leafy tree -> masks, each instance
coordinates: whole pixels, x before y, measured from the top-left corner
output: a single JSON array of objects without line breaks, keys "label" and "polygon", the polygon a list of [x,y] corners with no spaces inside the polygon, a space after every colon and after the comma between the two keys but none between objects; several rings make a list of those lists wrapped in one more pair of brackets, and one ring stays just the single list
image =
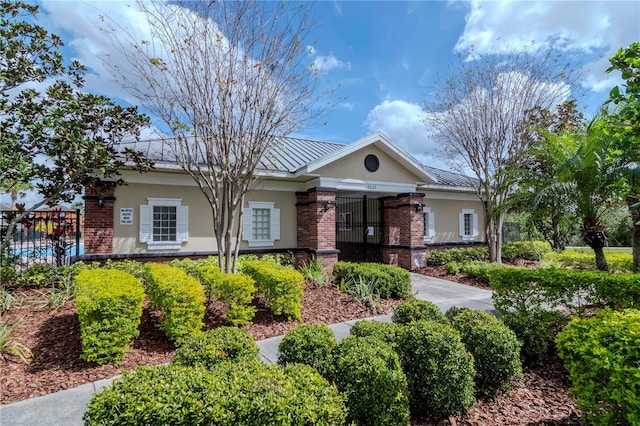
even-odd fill
[{"label": "leafy tree", "polygon": [[621,48],[610,60],[611,66],[606,72],[620,71],[625,83],[621,89],[618,85],[612,89],[607,103],[616,106],[609,114],[607,132],[615,142],[613,157],[623,164],[624,180],[620,182],[618,186],[629,207],[632,223],[632,238],[633,270],[634,274],[640,272],[640,42],[635,42],[625,49]]},{"label": "leafy tree", "polygon": [[[508,170],[509,178],[513,180],[517,188],[507,204],[508,207],[527,214],[527,219],[546,240],[550,243],[554,250],[563,251],[569,239],[576,229],[576,213],[571,203],[567,200],[562,191],[552,192],[552,186],[554,177],[552,171],[554,160],[544,155],[535,155],[530,157],[525,156],[520,169]],[[545,108],[536,107],[527,114],[527,119],[522,123],[524,127],[521,137],[530,139],[530,143],[538,142],[544,139],[546,134],[560,135],[564,133],[579,130],[585,126],[583,115],[577,110],[575,100],[570,100],[562,103],[552,110]],[[540,190],[547,187],[545,191]]]},{"label": "leafy tree", "polygon": [[492,261],[501,262],[502,225],[507,211],[506,203],[515,188],[509,184],[504,172],[508,168],[520,168],[526,151],[535,139],[528,136],[524,124],[528,112],[550,110],[567,98],[576,75],[566,62],[559,60],[557,52],[533,47],[521,53],[506,49],[504,53],[477,58],[471,53],[472,60],[461,60],[448,79],[436,86],[432,100],[425,102],[426,115],[425,120],[429,133],[445,147],[444,155],[452,167],[463,173],[471,173],[475,179],[469,181],[483,201],[486,224],[486,235]]},{"label": "leafy tree", "polygon": [[148,39],[141,39],[138,34],[105,17],[105,29],[112,37],[114,44],[125,58],[128,66],[112,69],[119,82],[139,99],[141,103],[171,131],[172,137],[162,141],[165,150],[173,152],[178,163],[193,179],[210,204],[220,268],[228,272],[235,270],[239,248],[244,195],[255,185],[262,162],[270,160],[264,156],[284,137],[318,115],[311,107],[318,100],[314,94],[318,69],[305,64],[306,52],[305,41],[313,24],[303,3],[259,2],[177,1],[170,4],[163,1],[138,1],[138,7],[144,17],[144,28],[140,32],[148,34]]},{"label": "leafy tree", "polygon": [[44,205],[53,205],[62,201],[69,202],[87,186],[99,188],[106,179],[120,183],[118,170],[128,164],[141,171],[146,170],[151,164],[143,158],[141,153],[129,149],[119,150],[117,144],[128,138],[138,138],[140,128],[148,123],[148,119],[132,107],[124,108],[103,97],[81,92],[84,67],[76,62],[66,66],[59,51],[63,43],[59,37],[48,32],[33,22],[38,10],[37,6],[15,1],[0,3],[0,180],[16,188],[33,187],[41,197],[41,201],[21,209],[17,215],[12,215],[2,239],[1,251],[8,247],[17,224],[32,211]]}]

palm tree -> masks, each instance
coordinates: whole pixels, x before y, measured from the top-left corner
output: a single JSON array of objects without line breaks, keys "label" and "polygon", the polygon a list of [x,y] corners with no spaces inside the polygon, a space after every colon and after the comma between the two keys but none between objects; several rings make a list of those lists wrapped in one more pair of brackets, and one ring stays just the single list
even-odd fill
[{"label": "palm tree", "polygon": [[581,221],[580,234],[584,242],[595,251],[596,267],[600,270],[609,270],[603,249],[607,246],[607,231],[600,219],[605,210],[616,201],[614,186],[620,176],[620,171],[610,156],[611,141],[604,130],[605,120],[603,113],[598,113],[586,128],[563,133],[559,135],[548,133],[530,150],[533,156],[540,156],[547,168],[548,176],[547,185],[539,189],[538,198],[551,197],[560,197],[574,209]]}]

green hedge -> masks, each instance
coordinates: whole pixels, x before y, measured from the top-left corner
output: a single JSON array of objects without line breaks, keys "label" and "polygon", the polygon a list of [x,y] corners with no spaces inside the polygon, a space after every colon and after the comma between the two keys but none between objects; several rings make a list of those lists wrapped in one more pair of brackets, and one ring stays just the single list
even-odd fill
[{"label": "green hedge", "polygon": [[98,270],[86,270],[79,273],[76,278],[77,286],[76,306],[80,324],[82,348],[82,359],[100,364],[111,362],[117,365],[128,351],[132,340],[139,335],[138,327],[141,320],[143,303],[145,295],[141,282],[132,275],[122,271],[102,269]]},{"label": "green hedge", "polygon": [[407,380],[400,363],[398,355],[391,346],[375,338],[365,338],[350,336],[341,341],[333,351],[332,358],[332,367],[330,377],[347,399],[348,413],[348,421],[352,421],[361,426],[406,426],[409,422],[409,406]]},{"label": "green hedge", "polygon": [[220,363],[225,361],[254,360],[258,358],[259,348],[251,334],[247,331],[243,329],[232,327],[218,327],[186,340],[184,343],[176,352],[170,363],[193,367],[201,366],[211,370]]},{"label": "green hedge", "polygon": [[361,320],[356,322],[350,330],[350,334],[357,337],[373,337],[390,344],[395,345],[396,340],[401,326],[399,324],[369,320]]},{"label": "green hedge", "polygon": [[569,372],[573,388],[572,392],[577,398],[577,404],[586,414],[589,421],[596,425],[640,425],[640,313],[636,310],[613,311],[606,309],[589,318],[572,320],[556,338],[560,356]]},{"label": "green hedge", "polygon": [[519,241],[517,242],[506,243],[502,245],[502,259],[508,261],[512,261],[519,259],[534,261],[541,261],[547,254],[552,252],[551,245],[546,241]]},{"label": "green hedge", "polygon": [[428,252],[428,256],[426,260],[427,265],[434,266],[438,266],[445,265],[452,262],[463,263],[474,261],[487,261],[489,258],[489,252],[487,247],[483,246],[481,247],[461,248],[457,248],[441,250],[431,250]]},{"label": "green hedge", "polygon": [[502,313],[513,311],[529,311],[538,309],[551,310],[561,307],[567,308],[574,314],[581,314],[586,307],[605,304],[615,309],[634,308],[640,307],[640,275],[635,274],[618,274],[596,271],[587,271],[550,268],[546,269],[506,268],[497,268],[489,272],[491,286],[494,291],[493,298],[496,309]]},{"label": "green hedge", "polygon": [[228,309],[226,316],[226,321],[232,325],[241,325],[251,323],[256,311],[256,307],[251,305],[256,291],[255,281],[251,277],[240,274],[222,274],[217,266],[205,265],[198,268],[198,275],[201,282],[205,287],[208,298],[221,300],[225,303]]},{"label": "green hedge", "polygon": [[182,270],[176,267],[165,264],[148,263],[146,267],[149,275],[147,290],[153,306],[159,308],[162,313],[162,319],[159,326],[173,342],[180,344],[190,338],[199,334],[203,325],[205,296],[203,287],[197,279],[188,275]]},{"label": "green hedge", "polygon": [[267,305],[275,315],[284,315],[292,319],[301,320],[302,299],[304,292],[305,281],[302,275],[296,270],[273,263],[265,261],[245,261],[242,265],[242,272],[254,279],[257,287],[257,292],[265,296]]},{"label": "green hedge", "polygon": [[[560,253],[549,253],[543,258],[547,262],[558,263],[560,267],[579,269],[592,270],[596,270],[595,255],[593,252],[589,253],[582,252],[575,250],[566,250]],[[610,270],[616,272],[632,272],[632,255],[623,253],[605,253]]]},{"label": "green hedge", "polygon": [[339,261],[334,264],[333,274],[337,282],[355,281],[361,279],[367,282],[375,282],[375,292],[383,299],[395,298],[407,298],[411,293],[411,278],[409,272],[397,266],[372,263],[355,263]]},{"label": "green hedge", "polygon": [[134,372],[128,372],[100,393],[95,393],[84,415],[85,425],[123,424],[150,425],[173,425],[252,426],[343,425],[347,413],[343,398],[336,389],[310,367],[302,365],[281,368],[276,365],[267,365],[259,361],[234,363],[221,363],[212,372],[205,369],[174,365],[153,367],[140,367]]},{"label": "green hedge", "polygon": [[413,299],[400,303],[396,308],[392,316],[392,322],[399,324],[408,324],[412,322],[423,320],[428,320],[448,325],[449,321],[439,307],[432,302],[423,300]]},{"label": "green hedge", "polygon": [[466,348],[474,356],[474,365],[476,370],[475,381],[476,392],[492,399],[510,390],[516,384],[522,381],[523,377],[522,368],[520,360],[520,343],[515,333],[493,315],[486,312],[463,308],[452,308],[446,314],[450,321],[452,326],[460,332],[461,338]]},{"label": "green hedge", "polygon": [[467,352],[458,331],[447,325],[431,321],[417,321],[402,327],[399,333],[396,346],[408,383],[411,412],[417,415],[427,415],[441,418],[466,413],[474,404],[474,379],[475,373],[473,356]]},{"label": "green hedge", "polygon": [[300,325],[287,332],[279,345],[279,350],[278,363],[282,365],[290,363],[296,363],[309,365],[319,371],[322,375],[326,375],[327,369],[331,362],[331,352],[337,343],[332,330],[327,324],[312,324],[310,325]]},{"label": "green hedge", "polygon": [[475,278],[489,285],[490,281],[490,274],[492,270],[499,268],[505,268],[506,266],[496,263],[492,263],[484,261],[473,261],[465,263],[460,266],[460,271],[466,275]]}]

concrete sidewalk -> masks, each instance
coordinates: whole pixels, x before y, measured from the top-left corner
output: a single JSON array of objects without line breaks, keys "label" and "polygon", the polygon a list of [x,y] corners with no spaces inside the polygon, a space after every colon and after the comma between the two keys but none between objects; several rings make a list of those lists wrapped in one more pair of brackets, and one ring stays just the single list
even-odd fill
[{"label": "concrete sidewalk", "polygon": [[[44,396],[26,400],[0,407],[0,426],[74,426],[83,424],[82,419],[87,403],[91,400],[93,393],[98,392],[111,383],[114,378],[110,378]],[[466,307],[495,313],[491,297],[491,291],[477,288],[422,275],[412,274],[412,284],[413,292],[416,298],[433,302],[444,312],[453,306],[460,307]],[[256,342],[260,348],[259,356],[265,361],[272,363],[277,361],[278,348],[283,336],[279,336]],[[338,341],[349,334],[351,328],[356,320],[330,325]],[[367,318],[381,321],[391,321],[391,315],[384,315],[379,317]]]}]

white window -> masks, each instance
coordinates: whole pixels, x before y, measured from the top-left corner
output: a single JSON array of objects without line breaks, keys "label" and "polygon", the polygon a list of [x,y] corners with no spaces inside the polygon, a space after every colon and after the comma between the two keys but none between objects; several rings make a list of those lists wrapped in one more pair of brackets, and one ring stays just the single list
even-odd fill
[{"label": "white window", "polygon": [[181,199],[152,198],[148,198],[148,205],[140,205],[140,225],[139,242],[147,244],[149,250],[172,250],[179,249],[184,241],[188,241],[188,206],[181,206]]},{"label": "white window", "polygon": [[424,242],[430,242],[435,235],[435,216],[434,212],[432,212],[430,207],[423,207],[424,224],[423,231],[424,238]]},{"label": "white window", "polygon": [[461,237],[463,241],[470,241],[475,240],[478,234],[478,217],[474,209],[463,209],[459,215],[459,232]]},{"label": "white window", "polygon": [[273,202],[248,202],[248,208],[243,209],[243,226],[242,239],[248,241],[249,247],[265,247],[274,246],[275,240],[280,240],[280,209],[275,208]]}]

